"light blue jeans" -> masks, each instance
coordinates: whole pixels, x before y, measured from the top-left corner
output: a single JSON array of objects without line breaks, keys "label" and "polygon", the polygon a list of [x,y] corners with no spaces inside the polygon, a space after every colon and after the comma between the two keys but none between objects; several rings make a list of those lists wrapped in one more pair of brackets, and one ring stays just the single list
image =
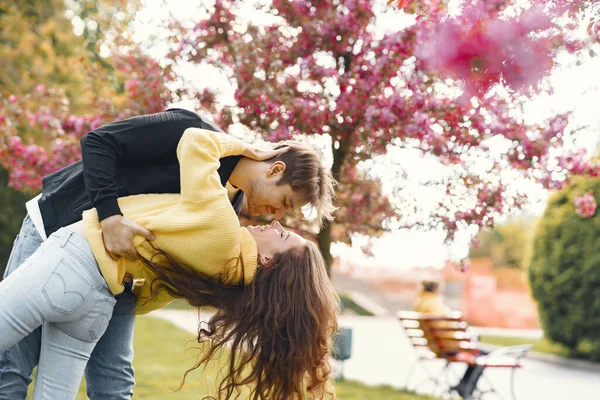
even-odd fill
[{"label": "light blue jeans", "polygon": [[[100,399],[129,399],[133,396],[134,372],[132,367],[133,353],[133,330],[135,318],[132,312],[135,305],[135,297],[129,291],[115,297],[117,301],[107,329],[95,346],[85,369],[88,397],[93,400]],[[43,362],[42,332],[46,330],[46,325],[42,325],[8,349],[0,352],[0,400],[24,400],[34,367],[40,363],[40,370]],[[5,278],[22,268],[18,268],[39,247],[42,241],[29,217],[26,217],[14,245],[5,274]],[[28,292],[28,282],[21,281],[13,285],[21,298]],[[69,240],[83,240],[78,245],[79,250],[89,248],[85,239],[69,232]],[[6,309],[3,298],[0,302],[0,312]],[[60,251],[67,251],[71,246],[64,246]],[[0,336],[4,336],[4,328],[0,328]],[[42,257],[41,261],[46,266],[46,257]],[[78,374],[77,386],[81,379],[80,373]],[[61,395],[55,398],[67,398]]]}]

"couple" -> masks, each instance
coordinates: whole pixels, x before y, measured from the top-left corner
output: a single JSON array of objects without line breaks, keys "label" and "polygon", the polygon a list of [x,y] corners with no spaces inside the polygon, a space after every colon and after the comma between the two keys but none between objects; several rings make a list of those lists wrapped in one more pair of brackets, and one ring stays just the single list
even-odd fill
[{"label": "couple", "polygon": [[[237,216],[246,195],[248,208],[252,214],[270,213],[279,219],[286,211],[310,204],[326,219],[332,212],[333,180],[315,151],[293,141],[272,150],[260,150],[220,131],[190,111],[173,109],[161,113],[131,118],[96,129],[82,139],[82,161],[44,178],[43,195],[28,205],[28,214],[13,249],[5,278],[0,285],[0,399],[24,399],[33,367],[38,364],[34,399],[74,399],[85,369],[89,399],[130,399],[133,392],[132,346],[134,315],[162,307],[175,298],[183,298],[195,306],[211,306],[217,310],[206,326],[198,330],[198,341],[209,345],[196,367],[211,358],[220,348],[231,346],[232,359],[219,386],[219,397],[229,398],[239,387],[251,384],[258,398],[304,399],[304,386],[311,398],[321,398],[326,392],[335,396],[329,384],[330,368],[328,362],[332,335],[337,331],[338,299],[327,276],[324,261],[315,244],[281,227],[277,222],[261,227],[241,228]],[[143,281],[139,294],[132,294],[133,285]]]}]

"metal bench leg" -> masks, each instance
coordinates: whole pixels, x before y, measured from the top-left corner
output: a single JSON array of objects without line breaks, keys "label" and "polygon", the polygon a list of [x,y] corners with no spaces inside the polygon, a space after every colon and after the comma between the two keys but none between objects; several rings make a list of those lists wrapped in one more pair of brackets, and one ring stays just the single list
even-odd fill
[{"label": "metal bench leg", "polygon": [[409,368],[409,372],[406,380],[405,386],[409,391],[410,389],[409,385],[411,377],[413,376],[416,369],[416,368],[420,362],[423,362],[421,360],[417,358],[417,359]]},{"label": "metal bench leg", "polygon": [[513,367],[511,372],[510,385],[511,395],[513,400],[516,400],[516,393],[514,384],[516,371],[518,369],[515,367]]},{"label": "metal bench leg", "polygon": [[417,360],[413,365],[414,369],[409,372],[409,376],[411,377],[419,364],[426,376],[423,380],[419,381],[412,389],[408,386],[408,378],[407,381],[407,389],[416,391],[423,386],[431,384],[432,386],[431,391],[427,391],[433,396],[440,392],[444,389],[445,376],[444,375],[447,368],[447,364],[439,370],[431,368],[427,365],[427,361],[437,361],[435,360]]},{"label": "metal bench leg", "polygon": [[[491,394],[495,395],[495,397],[502,400],[504,398],[501,393],[497,391],[491,380],[485,373],[485,369],[484,371],[479,379],[477,386],[474,391],[473,400],[480,400],[487,396],[485,395]],[[489,387],[487,390],[482,390],[481,385],[482,382],[485,382],[485,385]]]}]

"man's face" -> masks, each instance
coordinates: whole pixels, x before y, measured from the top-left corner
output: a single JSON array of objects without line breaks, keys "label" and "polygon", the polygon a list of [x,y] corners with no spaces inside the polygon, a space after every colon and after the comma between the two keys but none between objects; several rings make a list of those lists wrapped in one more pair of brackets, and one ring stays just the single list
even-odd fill
[{"label": "man's face", "polygon": [[283,164],[283,169],[276,165],[276,163],[269,167],[265,173],[258,178],[255,178],[252,182],[250,191],[245,193],[249,211],[251,215],[257,216],[263,214],[270,214],[276,219],[280,219],[287,211],[297,209],[305,205],[293,191],[289,184],[279,185],[275,184],[280,180],[285,169],[285,164]]}]

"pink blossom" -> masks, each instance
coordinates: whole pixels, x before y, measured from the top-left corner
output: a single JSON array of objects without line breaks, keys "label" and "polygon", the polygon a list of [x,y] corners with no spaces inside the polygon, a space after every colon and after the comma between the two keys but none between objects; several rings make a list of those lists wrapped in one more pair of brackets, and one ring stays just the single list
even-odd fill
[{"label": "pink blossom", "polygon": [[582,218],[590,218],[594,216],[597,205],[594,197],[592,191],[588,191],[585,195],[577,196],[574,200],[574,204],[576,208],[576,213]]},{"label": "pink blossom", "polygon": [[[539,82],[550,73],[554,65],[554,58],[560,42],[573,50],[577,47],[577,42],[563,37],[546,33],[555,26],[552,18],[553,14],[537,3],[516,17],[504,18],[497,17],[497,8],[487,8],[485,3],[480,2],[469,5],[465,5],[461,16],[433,15],[429,24],[420,25],[417,32],[419,41],[416,54],[428,67],[441,75],[465,81],[465,95],[476,95],[482,98],[494,84],[502,83],[514,90],[519,91],[529,88],[536,88]],[[533,35],[543,31],[545,35]]]}]

